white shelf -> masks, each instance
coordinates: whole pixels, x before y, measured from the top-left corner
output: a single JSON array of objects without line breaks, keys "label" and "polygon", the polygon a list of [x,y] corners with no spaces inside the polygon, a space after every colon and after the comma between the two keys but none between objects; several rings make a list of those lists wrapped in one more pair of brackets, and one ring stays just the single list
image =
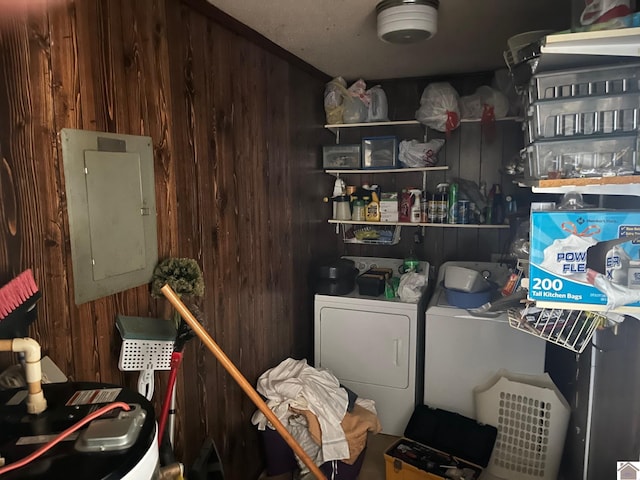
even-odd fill
[{"label": "white shelf", "polygon": [[361,123],[339,124],[328,124],[324,125],[324,128],[328,129],[334,133],[336,133],[339,129],[346,128],[369,127],[391,126],[414,125],[420,125],[420,122],[414,119],[414,120],[389,121],[379,122],[365,122]]},{"label": "white shelf", "polygon": [[507,229],[511,227],[506,224],[497,225],[489,224],[459,224],[437,223],[390,222],[373,222],[361,221],[337,220],[329,219],[327,223],[334,224],[363,225],[388,226],[402,226],[415,227],[419,226],[423,227],[442,228],[461,228],[484,229]]},{"label": "white shelf", "polygon": [[557,179],[548,180],[526,181],[521,186],[531,187],[533,193],[545,193],[562,194],[570,192],[578,192],[583,194],[604,195],[621,195],[640,196],[640,175],[634,175],[630,176],[601,177],[593,178]]},{"label": "white shelf", "polygon": [[[415,120],[384,121],[386,122],[369,122],[345,124],[325,124],[324,127],[336,134],[340,129],[349,128],[356,128],[398,126],[421,125],[420,121],[413,119]],[[522,121],[522,117],[504,117],[502,118],[497,118],[496,121]],[[476,119],[462,118],[459,123],[477,123],[481,122],[481,119]]]},{"label": "white shelf", "polygon": [[401,173],[420,172],[437,171],[448,170],[449,166],[437,166],[433,167],[425,167],[403,168],[399,168],[379,169],[375,168],[367,169],[329,169],[325,170],[325,173],[334,175],[347,174],[362,174]]},{"label": "white shelf", "polygon": [[[506,117],[496,118],[495,121],[498,122],[504,121],[517,122],[522,122],[524,118],[520,117],[512,116],[508,116]],[[482,119],[478,118],[479,119],[473,118],[462,118],[459,123],[478,123],[482,122]]]},{"label": "white shelf", "polygon": [[584,67],[595,63],[602,64],[620,63],[631,57],[640,57],[640,27],[608,30],[547,35],[541,42],[540,51],[536,72],[539,73],[551,70]]},{"label": "white shelf", "polygon": [[624,56],[640,56],[640,27],[606,30],[549,35],[545,37],[540,49],[541,54],[568,54],[591,55]]}]

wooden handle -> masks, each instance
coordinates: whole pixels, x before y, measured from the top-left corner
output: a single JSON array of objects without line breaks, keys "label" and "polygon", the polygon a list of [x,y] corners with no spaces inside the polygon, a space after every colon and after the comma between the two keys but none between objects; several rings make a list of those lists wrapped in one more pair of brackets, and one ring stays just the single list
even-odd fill
[{"label": "wooden handle", "polygon": [[313,461],[284,426],[264,401],[258,393],[231,361],[197,320],[169,285],[165,284],[161,289],[162,292],[191,328],[249,397],[258,408],[267,418],[286,442],[315,476],[319,480],[326,480],[326,478]]}]

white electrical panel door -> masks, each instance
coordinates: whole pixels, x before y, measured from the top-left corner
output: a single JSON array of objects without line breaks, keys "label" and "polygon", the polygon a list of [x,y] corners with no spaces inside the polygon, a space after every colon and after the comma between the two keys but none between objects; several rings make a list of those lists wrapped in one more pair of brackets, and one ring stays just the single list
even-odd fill
[{"label": "white electrical panel door", "polygon": [[341,384],[354,391],[359,397],[374,400],[383,433],[394,435],[402,435],[416,404],[417,391],[416,380],[418,337],[416,305],[379,301],[325,297],[327,301],[319,301],[317,295],[315,309],[315,367],[328,369],[338,378]]}]

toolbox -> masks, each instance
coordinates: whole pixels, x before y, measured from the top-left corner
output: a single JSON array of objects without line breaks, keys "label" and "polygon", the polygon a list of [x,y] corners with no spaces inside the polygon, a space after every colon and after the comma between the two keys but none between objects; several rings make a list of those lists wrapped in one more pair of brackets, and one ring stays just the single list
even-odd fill
[{"label": "toolbox", "polygon": [[472,419],[456,413],[419,404],[415,409],[404,432],[404,436],[389,447],[384,453],[386,480],[437,480],[454,479],[477,480],[490,460],[497,434],[497,427],[481,424]]}]

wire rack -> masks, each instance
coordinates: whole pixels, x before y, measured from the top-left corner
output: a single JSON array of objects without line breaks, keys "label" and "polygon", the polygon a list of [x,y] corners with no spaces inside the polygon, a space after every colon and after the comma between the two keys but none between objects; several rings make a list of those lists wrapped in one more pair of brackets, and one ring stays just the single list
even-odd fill
[{"label": "wire rack", "polygon": [[508,314],[510,326],[517,329],[541,338],[547,341],[561,346],[577,353],[581,353],[590,341],[596,329],[606,326],[606,316],[596,312],[576,310],[538,308],[532,305],[521,309],[509,309]]},{"label": "wire rack", "polygon": [[365,225],[354,225],[349,228],[343,229],[343,239],[344,243],[352,243],[376,245],[396,245],[400,240],[400,226],[390,225]]}]

